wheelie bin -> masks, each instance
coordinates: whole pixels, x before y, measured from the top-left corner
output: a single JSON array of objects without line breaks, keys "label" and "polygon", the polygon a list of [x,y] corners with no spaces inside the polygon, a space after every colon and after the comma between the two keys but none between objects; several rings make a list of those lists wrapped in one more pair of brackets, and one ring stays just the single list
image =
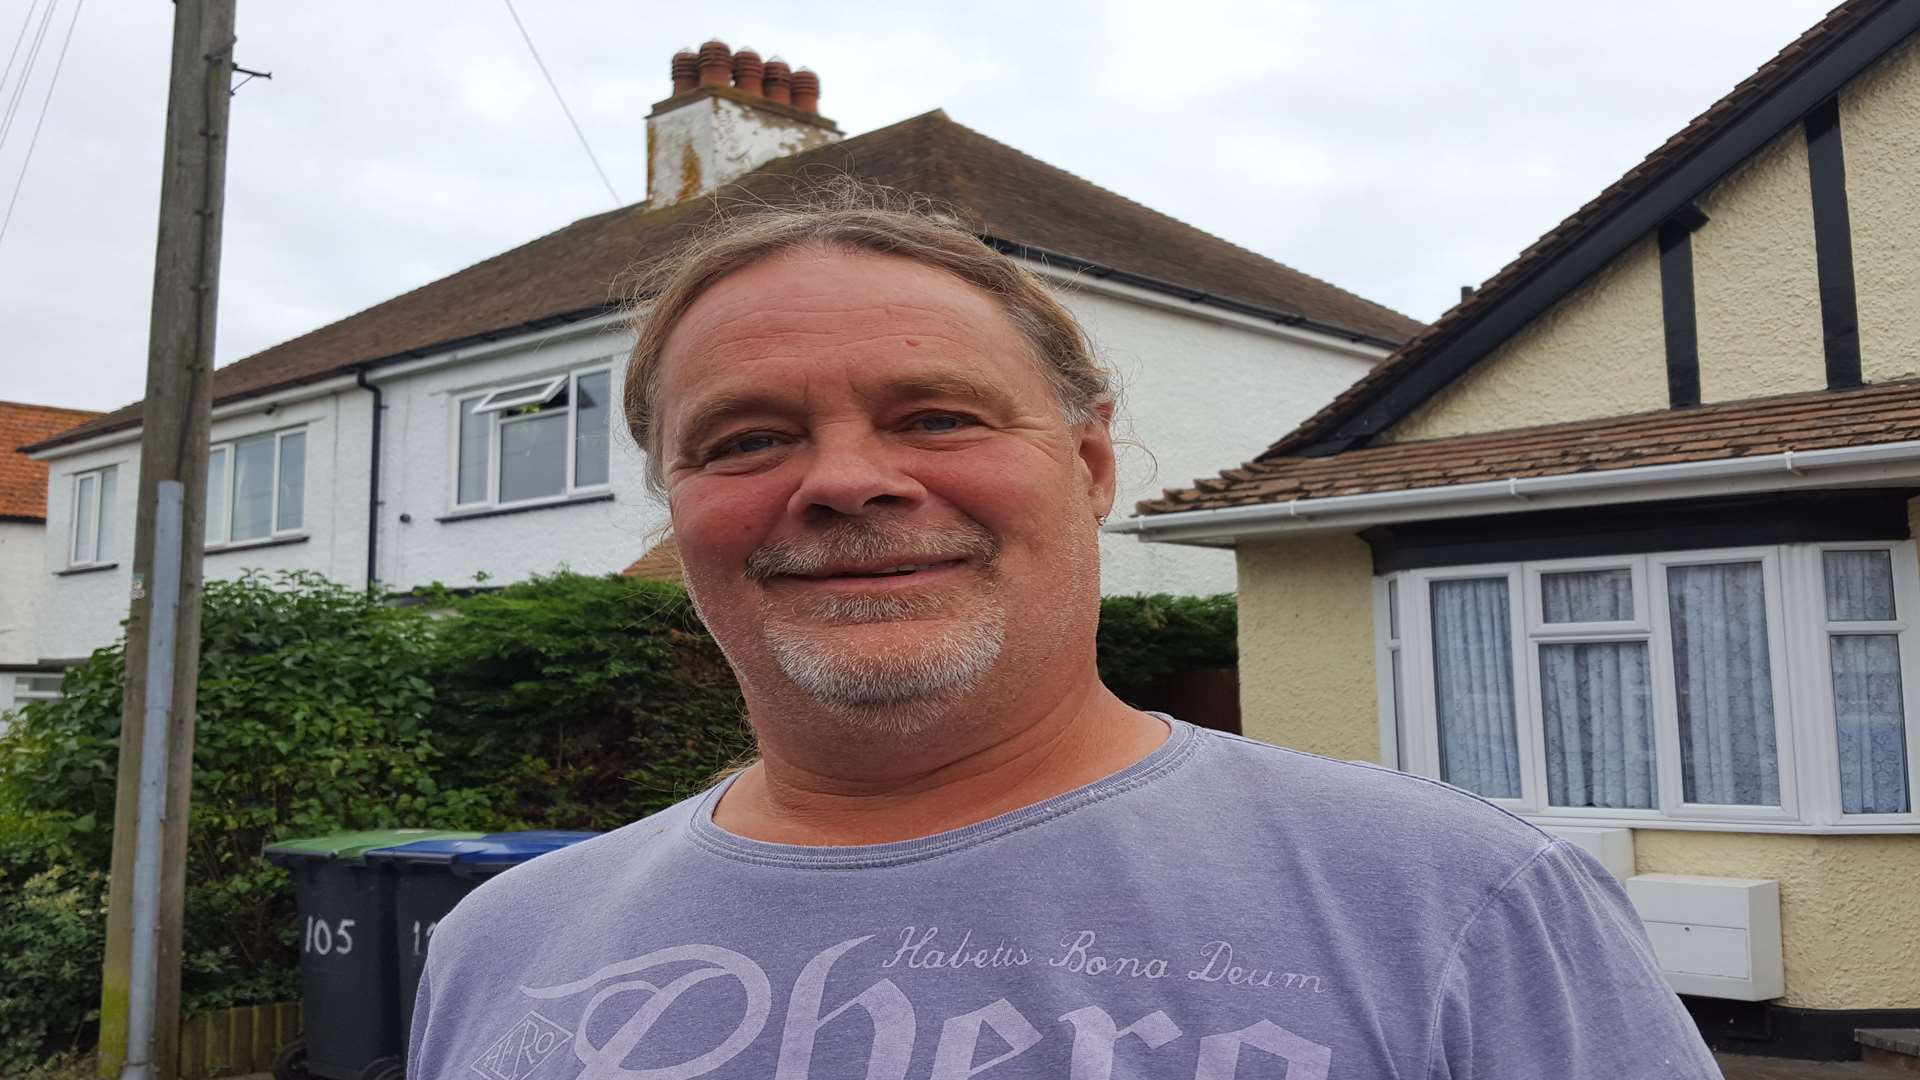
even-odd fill
[{"label": "wheelie bin", "polygon": [[367,863],[392,867],[394,883],[394,935],[400,1026],[403,1041],[411,1029],[415,999],[424,970],[429,942],[440,920],[484,880],[545,853],[600,834],[592,832],[530,830],[486,835],[477,839],[431,838],[365,852]]},{"label": "wheelie bin", "polygon": [[270,863],[288,870],[293,878],[300,932],[305,1039],[283,1050],[274,1067],[277,1080],[302,1080],[309,1075],[329,1080],[396,1080],[401,1076],[405,1034],[399,1026],[394,962],[393,875],[385,865],[370,865],[363,856],[368,850],[428,839],[479,838],[479,833],[418,829],[399,829],[335,834],[272,844],[263,853]]}]

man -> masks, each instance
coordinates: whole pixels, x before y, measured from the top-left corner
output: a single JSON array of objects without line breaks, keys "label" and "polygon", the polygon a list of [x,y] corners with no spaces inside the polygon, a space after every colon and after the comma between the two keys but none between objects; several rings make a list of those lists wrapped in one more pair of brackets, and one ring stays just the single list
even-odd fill
[{"label": "man", "polygon": [[671,809],[503,876],[477,892],[439,926],[415,1017],[409,1076],[527,1078],[1032,1078],[1713,1077],[1719,1074],[1657,967],[1624,893],[1585,855],[1467,793],[1372,766],[1321,760],[1129,709],[1099,682],[1093,649],[1099,606],[1097,529],[1114,502],[1113,396],[1079,329],[1039,282],[953,224],[916,213],[845,207],[767,212],[720,227],[666,268],[628,367],[627,416],[669,506],[693,602],[737,672],[762,756],[749,769]]}]

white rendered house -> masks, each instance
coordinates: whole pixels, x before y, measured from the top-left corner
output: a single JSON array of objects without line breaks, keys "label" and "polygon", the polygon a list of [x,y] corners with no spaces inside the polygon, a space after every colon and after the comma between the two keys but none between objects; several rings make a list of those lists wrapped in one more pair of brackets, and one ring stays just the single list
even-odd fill
[{"label": "white rendered house", "polygon": [[[1419,328],[1411,319],[1146,209],[965,128],[936,111],[849,140],[814,110],[819,80],[711,42],[699,56],[676,56],[674,92],[648,116],[649,200],[582,220],[512,251],[219,370],[215,380],[205,568],[212,579],[254,568],[315,570],[339,581],[403,592],[422,586],[509,582],[564,567],[595,574],[625,568],[658,536],[666,511],[645,492],[642,452],[629,440],[615,404],[632,335],[610,284],[636,261],[659,256],[714,211],[713,191],[762,200],[792,196],[798,178],[825,169],[936,198],[971,215],[982,238],[1054,282],[1126,389],[1127,436],[1150,452],[1124,456],[1120,506],[1158,493],[1157,479],[1185,477],[1258,452],[1275,427],[1305,419]],[[125,614],[132,536],[129,529],[90,549],[52,536],[41,572],[50,599],[36,639],[35,660],[64,664],[113,639]],[[122,520],[131,521],[141,413],[136,404],[31,448],[49,467],[49,532],[62,533],[78,501],[99,498],[101,470],[115,470]],[[1107,592],[1227,592],[1236,584],[1231,554],[1102,539]]]}]

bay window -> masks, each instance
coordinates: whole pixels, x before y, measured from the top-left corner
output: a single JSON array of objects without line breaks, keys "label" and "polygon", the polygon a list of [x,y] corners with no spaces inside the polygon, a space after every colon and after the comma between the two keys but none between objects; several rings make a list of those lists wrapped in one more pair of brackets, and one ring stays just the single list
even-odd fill
[{"label": "bay window", "polygon": [[1919,645],[1908,621],[1920,596],[1914,544],[1903,541],[1774,546],[1406,570],[1376,580],[1381,728],[1390,761],[1482,795],[1531,817],[1574,823],[1744,825],[1766,828],[1920,826],[1912,801],[1917,757],[1912,670]]},{"label": "bay window", "polygon": [[266,541],[303,532],[304,506],[306,446],[303,428],[266,433],[212,445],[209,450],[206,510],[206,543],[208,547]]},{"label": "bay window", "polygon": [[611,370],[598,368],[510,384],[456,399],[453,499],[455,509],[472,509],[565,498],[573,494],[606,490],[609,480],[609,421],[611,409]]}]

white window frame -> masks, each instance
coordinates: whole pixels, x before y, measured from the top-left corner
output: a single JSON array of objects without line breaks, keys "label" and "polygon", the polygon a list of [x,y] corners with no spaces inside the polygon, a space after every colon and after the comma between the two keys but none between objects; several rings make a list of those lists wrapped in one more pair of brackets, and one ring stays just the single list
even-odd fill
[{"label": "white window frame", "polygon": [[[451,407],[448,504],[452,514],[543,505],[610,491],[612,477],[613,383],[611,362],[601,362],[554,375],[498,387],[478,389],[449,395]],[[502,502],[499,497],[502,437],[502,426],[542,415],[508,416],[508,410],[551,401],[563,388],[568,394],[564,484],[560,493]],[[577,485],[577,472],[579,380],[601,373],[608,374],[608,481],[599,484]],[[460,437],[463,405],[477,399],[472,415],[488,418],[487,439],[486,489],[484,498],[460,502]]]},{"label": "white window frame", "polygon": [[[1403,570],[1376,578],[1373,596],[1379,731],[1384,764],[1440,779],[1430,588],[1437,581],[1506,576],[1509,583],[1518,721],[1516,740],[1523,761],[1521,798],[1489,800],[1544,824],[1795,832],[1920,832],[1920,556],[1912,540],[1790,544]],[[1761,566],[1766,596],[1780,807],[1687,804],[1682,799],[1678,707],[1665,574],[1671,566],[1757,561]],[[1539,649],[1542,644],[1641,640],[1648,642],[1653,699],[1658,797],[1652,810],[1548,806],[1546,802],[1546,771]],[[1908,763],[1909,813],[1842,814],[1828,635],[1835,633],[1896,634],[1899,643]],[[1895,621],[1829,624],[1825,617],[1823,553],[1836,550],[1888,550],[1895,588]],[[1633,573],[1634,619],[1616,623],[1545,624],[1539,588],[1543,573],[1626,568]],[[1401,710],[1396,714],[1390,668],[1395,651],[1402,657]],[[1400,637],[1390,631],[1395,598]]]},{"label": "white window frame", "polygon": [[[116,502],[118,495],[118,462],[72,474],[71,501],[66,551],[68,568],[82,568],[108,565],[116,561],[102,550],[101,537],[104,484],[105,477],[110,473],[115,474]],[[91,514],[91,551],[89,557],[82,559],[79,554],[81,536],[80,519],[83,501]],[[91,495],[82,500],[81,491],[87,479],[93,480]]]},{"label": "white window frame", "polygon": [[[206,493],[206,524],[210,535],[217,534],[221,539],[206,539],[204,549],[211,551],[249,547],[307,535],[308,506],[304,496],[308,488],[308,465],[313,459],[313,445],[307,424],[281,429],[236,436],[213,444],[209,447],[209,469],[214,456],[224,455],[223,483],[225,490],[216,502],[211,491]],[[235,466],[235,448],[237,444],[271,436],[273,465],[269,511],[270,532],[265,536],[237,539],[232,538],[232,511],[237,473]],[[284,530],[279,527],[280,515],[281,472],[284,440],[291,435],[307,435],[306,450],[302,460],[302,525]],[[217,514],[218,530],[213,529]]]}]

